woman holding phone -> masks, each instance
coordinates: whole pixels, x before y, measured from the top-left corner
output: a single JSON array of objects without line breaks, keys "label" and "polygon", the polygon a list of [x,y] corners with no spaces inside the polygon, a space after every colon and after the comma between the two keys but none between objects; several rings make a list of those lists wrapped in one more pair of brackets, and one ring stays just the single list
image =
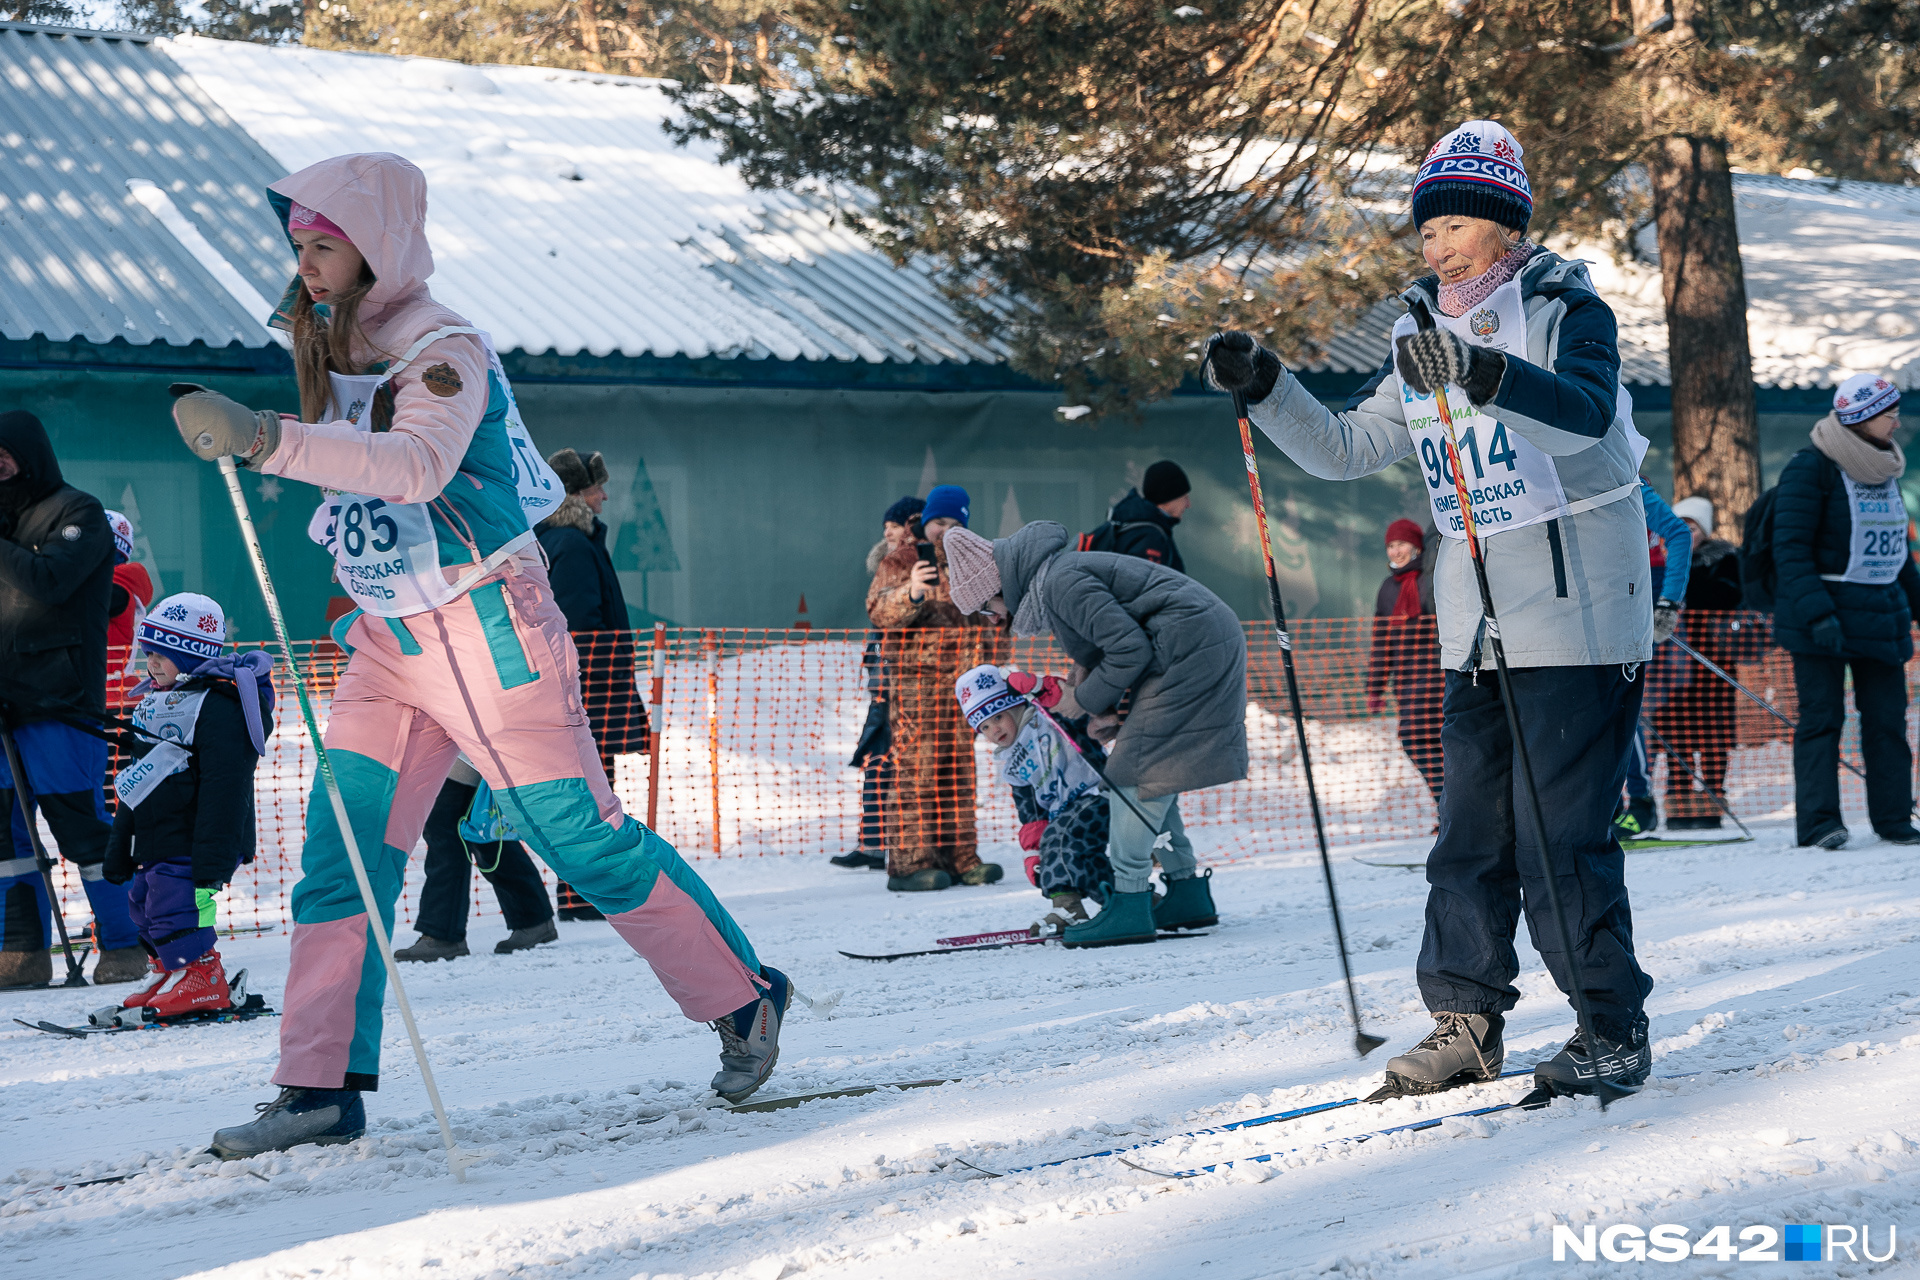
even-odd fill
[{"label": "woman holding phone", "polygon": [[908,538],[880,561],[866,599],[870,621],[885,632],[880,653],[892,683],[891,725],[895,774],[885,830],[890,891],[942,890],[957,882],[976,886],[1000,880],[1002,867],[981,861],[977,852],[973,735],[957,712],[951,689],[958,675],[984,662],[998,662],[1003,643],[995,630],[969,621],[951,602],[944,545],[948,530],[967,526],[970,502],[965,489],[945,484],[929,491],[922,512],[908,521]]}]

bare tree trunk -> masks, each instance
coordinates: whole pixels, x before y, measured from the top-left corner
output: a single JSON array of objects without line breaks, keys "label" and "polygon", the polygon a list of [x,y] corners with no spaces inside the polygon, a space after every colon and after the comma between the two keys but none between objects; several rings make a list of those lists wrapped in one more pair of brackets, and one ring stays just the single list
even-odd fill
[{"label": "bare tree trunk", "polygon": [[602,60],[596,0],[577,0],[579,31],[585,64],[588,70],[602,74],[606,69]]},{"label": "bare tree trunk", "polygon": [[1758,495],[1760,479],[1756,413],[1743,272],[1726,150],[1720,139],[1671,136],[1657,140],[1646,156],[1654,200],[1668,332],[1671,377],[1674,490],[1676,498],[1700,493],[1715,503],[1715,534],[1738,541],[1741,518]]}]

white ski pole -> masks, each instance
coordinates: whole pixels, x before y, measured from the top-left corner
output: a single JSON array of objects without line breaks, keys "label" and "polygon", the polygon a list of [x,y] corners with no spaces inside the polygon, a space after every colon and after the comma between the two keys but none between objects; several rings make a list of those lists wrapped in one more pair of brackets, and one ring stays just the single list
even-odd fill
[{"label": "white ski pole", "polygon": [[293,650],[288,630],[232,456],[224,456],[218,459],[277,639],[286,660],[306,728],[317,757],[318,766],[368,918],[368,924],[380,954],[429,1097],[449,1159],[449,1166],[458,1181],[464,1182],[466,1167],[478,1158],[461,1153],[456,1145],[424,1045],[419,1033],[341,791],[320,732],[305,679]]}]

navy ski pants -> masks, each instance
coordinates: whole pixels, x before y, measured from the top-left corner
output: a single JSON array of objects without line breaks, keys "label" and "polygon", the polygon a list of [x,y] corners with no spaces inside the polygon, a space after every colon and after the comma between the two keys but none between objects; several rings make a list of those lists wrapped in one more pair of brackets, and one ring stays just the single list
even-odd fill
[{"label": "navy ski pants", "polygon": [[[1572,994],[1571,975],[1553,913],[1548,904],[1540,856],[1520,807],[1525,801],[1496,674],[1447,672],[1442,737],[1446,783],[1440,801],[1440,834],[1426,864],[1430,890],[1417,972],[1421,991],[1429,1010],[1480,1013],[1508,1011],[1517,1003],[1515,933],[1524,910],[1531,940],[1561,991]],[[1609,824],[1619,797],[1641,702],[1640,670],[1617,666],[1517,668],[1510,672],[1564,910],[1599,1035],[1623,1040],[1653,984],[1634,958],[1623,854]]]}]

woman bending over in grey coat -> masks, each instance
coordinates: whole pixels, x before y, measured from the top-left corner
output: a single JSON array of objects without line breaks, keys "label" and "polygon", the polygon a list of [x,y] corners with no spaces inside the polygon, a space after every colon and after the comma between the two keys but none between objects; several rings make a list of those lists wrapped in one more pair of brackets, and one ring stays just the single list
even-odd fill
[{"label": "woman bending over in grey coat", "polygon": [[[1064,946],[1083,947],[1154,941],[1159,929],[1204,927],[1218,921],[1207,876],[1200,876],[1178,812],[1178,794],[1246,778],[1246,638],[1238,620],[1224,601],[1182,573],[1136,558],[1111,553],[1068,551],[1069,534],[1062,524],[1041,520],[993,543],[962,528],[946,535],[954,604],[965,613],[988,611],[1010,620],[1019,637],[1052,636],[1086,675],[1064,695],[1056,715],[1091,714],[1089,733],[1112,746],[1104,778],[1113,796],[1109,853],[1115,882],[1098,917],[1065,930]],[[1149,876],[1156,851],[1167,886],[1166,897],[1154,904]]]}]

